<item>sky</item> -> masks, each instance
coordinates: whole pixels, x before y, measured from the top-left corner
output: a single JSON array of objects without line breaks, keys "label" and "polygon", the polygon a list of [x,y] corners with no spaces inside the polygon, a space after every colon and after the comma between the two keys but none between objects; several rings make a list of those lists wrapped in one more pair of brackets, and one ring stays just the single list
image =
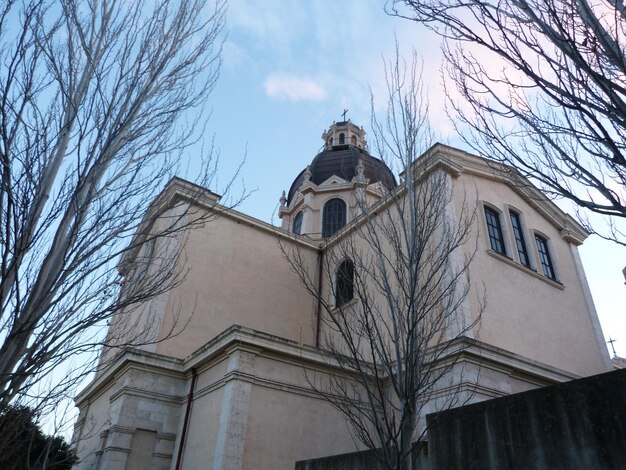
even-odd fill
[{"label": "sky", "polygon": [[[237,209],[269,223],[280,224],[276,214],[281,190],[288,190],[294,178],[313,158],[322,146],[321,134],[334,121],[339,121],[345,108],[351,121],[369,130],[373,96],[375,111],[384,107],[385,89],[383,58],[392,59],[395,53],[396,38],[400,46],[400,54],[408,58],[413,48],[421,59],[431,122],[441,142],[471,151],[454,132],[453,126],[444,110],[445,101],[442,85],[440,39],[415,23],[386,15],[382,0],[229,0],[221,77],[211,97],[212,115],[209,125],[220,153],[220,178],[211,189],[219,192],[245,156],[245,160],[232,193],[235,197],[244,186],[251,194]],[[621,271],[626,265],[626,248],[591,236],[579,250],[606,339],[613,338],[617,355],[626,356],[626,285]]]}]

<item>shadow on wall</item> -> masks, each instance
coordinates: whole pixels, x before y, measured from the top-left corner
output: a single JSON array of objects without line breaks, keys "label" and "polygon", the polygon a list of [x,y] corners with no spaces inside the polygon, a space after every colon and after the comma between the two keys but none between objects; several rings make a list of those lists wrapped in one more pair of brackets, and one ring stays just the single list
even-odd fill
[{"label": "shadow on wall", "polygon": [[[386,468],[380,461],[379,457],[377,456],[378,450],[367,450],[363,451],[296,462],[295,470],[377,470]],[[424,470],[429,469],[428,454],[428,450],[425,442],[420,442],[414,447],[413,456],[413,469],[418,470]]]}]

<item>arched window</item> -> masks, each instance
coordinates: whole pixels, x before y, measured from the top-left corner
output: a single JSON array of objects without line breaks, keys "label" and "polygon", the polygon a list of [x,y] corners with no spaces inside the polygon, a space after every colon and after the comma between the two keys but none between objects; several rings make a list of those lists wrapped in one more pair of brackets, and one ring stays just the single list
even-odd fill
[{"label": "arched window", "polygon": [[329,200],[324,204],[322,222],[322,237],[330,237],[346,224],[346,204],[342,199],[334,198]]},{"label": "arched window", "polygon": [[339,145],[344,145],[345,143],[345,135],[344,133],[340,133],[339,138]]},{"label": "arched window", "polygon": [[339,266],[336,276],[335,307],[340,307],[352,299],[354,295],[354,267],[352,261],[348,260],[344,260]]},{"label": "arched window", "polygon": [[303,218],[303,212],[301,211],[299,212],[298,212],[293,221],[293,227],[292,225],[293,233],[300,235],[301,234]]},{"label": "arched window", "polygon": [[356,146],[357,142],[356,136],[352,136],[351,139],[351,144]]},{"label": "arched window", "polygon": [[329,140],[329,143],[332,147],[333,143],[334,140],[332,136]]}]

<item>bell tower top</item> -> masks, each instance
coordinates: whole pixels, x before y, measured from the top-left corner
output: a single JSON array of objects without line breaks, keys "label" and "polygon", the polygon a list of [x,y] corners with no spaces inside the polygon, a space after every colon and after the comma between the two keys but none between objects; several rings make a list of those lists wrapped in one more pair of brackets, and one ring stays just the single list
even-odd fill
[{"label": "bell tower top", "polygon": [[362,127],[358,127],[349,120],[345,121],[335,122],[322,134],[322,138],[325,142],[324,149],[330,149],[339,146],[353,146],[362,149],[366,149],[365,131]]}]

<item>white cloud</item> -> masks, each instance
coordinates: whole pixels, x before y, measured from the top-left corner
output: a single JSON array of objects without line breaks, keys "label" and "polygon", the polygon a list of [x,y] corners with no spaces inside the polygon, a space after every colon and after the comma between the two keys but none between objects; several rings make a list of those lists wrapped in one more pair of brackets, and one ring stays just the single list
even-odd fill
[{"label": "white cloud", "polygon": [[269,97],[281,100],[298,101],[318,101],[326,99],[327,93],[324,87],[311,78],[294,76],[285,74],[272,74],[265,80],[264,84],[265,92]]}]

